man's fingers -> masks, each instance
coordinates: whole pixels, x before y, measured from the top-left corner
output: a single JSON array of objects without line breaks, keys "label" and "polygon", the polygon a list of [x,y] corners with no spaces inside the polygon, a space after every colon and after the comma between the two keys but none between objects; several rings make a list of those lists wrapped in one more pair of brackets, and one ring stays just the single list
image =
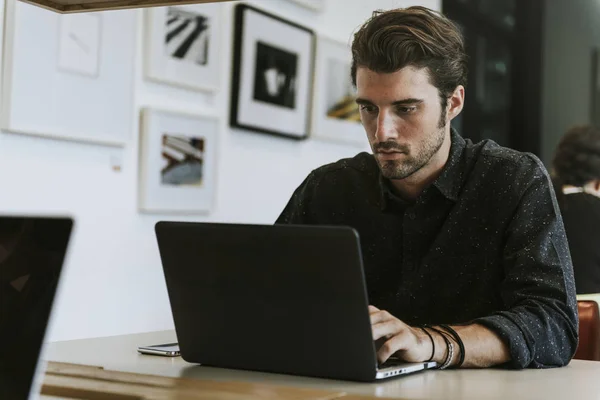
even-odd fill
[{"label": "man's fingers", "polygon": [[409,338],[408,331],[404,330],[399,334],[391,338],[384,343],[377,352],[377,356],[379,363],[383,363],[388,360],[391,356],[400,351],[408,350],[409,342],[410,342]]},{"label": "man's fingers", "polygon": [[402,324],[399,320],[395,319],[390,319],[382,322],[373,324],[372,329],[373,340],[375,341],[379,339],[384,337],[386,338],[395,335],[400,334],[404,328],[404,324]]},{"label": "man's fingers", "polygon": [[[373,339],[378,347],[377,354],[379,362],[383,363],[392,355],[397,352],[407,350],[409,345],[412,333],[409,326],[386,311],[373,306],[369,306],[369,310],[372,329],[372,333]],[[379,346],[378,342],[383,344]]]},{"label": "man's fingers", "polygon": [[372,325],[383,322],[396,318],[386,311],[378,310],[378,311],[371,313],[370,316],[371,325]]}]

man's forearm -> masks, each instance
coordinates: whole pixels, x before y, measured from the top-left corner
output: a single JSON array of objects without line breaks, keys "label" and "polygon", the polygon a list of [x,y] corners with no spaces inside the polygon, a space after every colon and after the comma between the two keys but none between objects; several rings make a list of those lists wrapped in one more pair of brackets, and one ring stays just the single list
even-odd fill
[{"label": "man's forearm", "polygon": [[[464,362],[462,367],[467,368],[479,368],[488,367],[504,363],[510,361],[510,353],[507,344],[493,331],[483,325],[475,324],[460,326],[452,326],[463,342],[465,350]],[[440,334],[430,329],[427,329],[431,334],[435,344],[435,354],[433,360],[438,362],[440,365],[445,361],[448,354],[446,342]],[[449,335],[448,337],[454,345],[454,355],[449,367],[459,364],[458,363],[460,356],[459,345]]]}]

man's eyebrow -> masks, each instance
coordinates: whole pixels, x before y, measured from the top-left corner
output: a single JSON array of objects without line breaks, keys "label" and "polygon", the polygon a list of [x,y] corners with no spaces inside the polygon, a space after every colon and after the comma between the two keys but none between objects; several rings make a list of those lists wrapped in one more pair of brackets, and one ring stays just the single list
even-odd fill
[{"label": "man's eyebrow", "polygon": [[356,98],[355,101],[357,104],[368,105],[372,105],[374,104],[370,101],[366,99],[362,98]]},{"label": "man's eyebrow", "polygon": [[[413,105],[423,103],[424,101],[423,99],[411,98],[405,98],[407,99],[397,100],[393,102],[392,101],[392,105]],[[375,104],[371,101],[367,99],[362,98],[358,98],[355,100],[357,104],[366,105],[373,105]]]},{"label": "man's eyebrow", "polygon": [[424,100],[422,99],[412,98],[409,98],[405,99],[399,100],[392,102],[392,105],[414,105],[419,104],[424,102]]}]

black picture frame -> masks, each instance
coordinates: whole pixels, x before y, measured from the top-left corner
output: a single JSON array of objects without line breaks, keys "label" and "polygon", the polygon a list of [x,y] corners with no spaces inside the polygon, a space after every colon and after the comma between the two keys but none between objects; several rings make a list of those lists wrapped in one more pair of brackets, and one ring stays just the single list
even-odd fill
[{"label": "black picture frame", "polygon": [[[313,30],[255,7],[241,3],[234,7],[233,58],[230,101],[230,127],[297,140],[308,139],[310,132],[310,127],[315,55],[315,34]],[[293,29],[305,39],[301,41],[287,41],[288,47],[282,46],[282,39],[276,34],[270,37],[262,37],[256,40],[248,30],[253,28],[247,23],[248,13],[255,13],[262,17],[267,17],[277,24],[282,24],[283,29]],[[244,40],[252,40],[253,54],[244,54]],[[300,42],[308,47],[294,53],[294,44],[299,47]],[[249,108],[261,110],[261,112],[248,112]],[[289,120],[289,125],[278,122],[284,119]],[[270,80],[271,86],[267,85],[267,78],[277,76]],[[250,66],[249,59],[255,64]],[[243,68],[249,69],[243,74]],[[267,76],[267,72],[274,73]],[[289,115],[294,118],[285,118]],[[264,73],[260,74],[261,68]],[[249,81],[252,76],[253,82]]]}]

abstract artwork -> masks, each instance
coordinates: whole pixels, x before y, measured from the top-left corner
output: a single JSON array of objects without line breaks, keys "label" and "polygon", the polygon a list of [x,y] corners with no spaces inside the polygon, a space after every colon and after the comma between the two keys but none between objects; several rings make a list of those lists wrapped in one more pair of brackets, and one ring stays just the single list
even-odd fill
[{"label": "abstract artwork", "polygon": [[101,15],[97,14],[83,14],[64,15],[60,16],[59,51],[58,66],[62,70],[80,74],[92,77],[97,77],[99,70],[101,26]]},{"label": "abstract artwork", "polygon": [[314,95],[311,130],[311,137],[331,141],[361,145],[367,145],[368,141],[361,123],[358,105],[355,101],[356,97],[350,74],[351,64],[351,57],[349,45],[325,37],[319,36],[317,40],[317,46],[315,66]]},{"label": "abstract artwork", "polygon": [[302,139],[308,137],[313,64],[314,34],[308,29],[245,4],[237,4],[235,10],[234,65],[233,69],[230,118],[230,123],[232,127],[297,139]]},{"label": "abstract artwork", "polygon": [[211,211],[215,198],[216,162],[219,122],[215,116],[190,115],[169,111],[154,109],[143,109],[142,114],[140,152],[139,209],[144,212],[181,213],[205,213]]},{"label": "abstract artwork", "polygon": [[222,11],[222,6],[218,4],[200,4],[198,5],[159,7],[146,10],[146,77],[151,80],[183,87],[194,90],[216,91],[219,75],[219,48],[221,47],[218,22]]},{"label": "abstract artwork", "polygon": [[355,101],[356,98],[354,89],[349,75],[350,67],[350,63],[332,57],[327,60],[326,116],[329,118],[353,122],[360,122],[360,117],[358,105]]},{"label": "abstract artwork", "polygon": [[291,0],[295,3],[306,8],[310,9],[314,11],[321,11],[324,9],[325,5],[325,0]]},{"label": "abstract artwork", "polygon": [[169,7],[166,15],[165,22],[166,31],[165,34],[165,50],[168,56],[191,63],[202,65],[208,65],[208,52],[210,40],[210,31],[212,22],[207,16],[179,9],[175,7]]}]

